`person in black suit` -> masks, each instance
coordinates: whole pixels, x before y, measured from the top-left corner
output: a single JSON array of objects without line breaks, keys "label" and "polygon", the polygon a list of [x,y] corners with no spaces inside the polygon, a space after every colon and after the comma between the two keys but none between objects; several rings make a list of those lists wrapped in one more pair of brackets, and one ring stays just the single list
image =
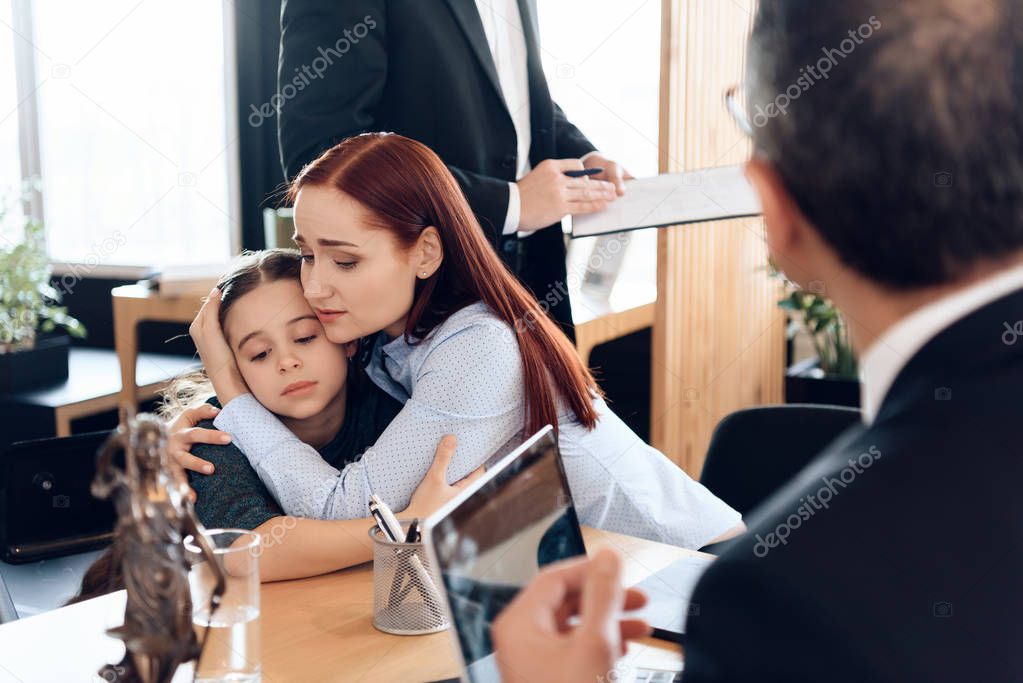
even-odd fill
[{"label": "person in black suit", "polygon": [[[693,594],[684,645],[686,682],[1017,682],[1023,680],[1023,465],[1019,398],[1023,384],[1023,78],[1022,0],[862,0],[854,4],[840,0],[760,0],[748,52],[747,107],[755,151],[747,171],[762,200],[768,248],[787,276],[806,289],[827,292],[843,313],[861,362],[864,424],[844,433],[801,473],[748,518],[749,533],[733,542],[701,579]],[[584,593],[593,563],[547,575],[499,617],[494,636],[511,680],[544,681],[547,662],[572,662],[575,680],[609,671],[620,636],[613,626],[621,592],[611,594],[615,604]],[[539,625],[558,624],[581,591],[585,629],[563,634]]]},{"label": "person in black suit", "polygon": [[[346,137],[373,130],[393,131],[429,145],[451,169],[497,252],[571,336],[572,320],[567,286],[566,253],[559,222],[564,215],[597,212],[624,191],[625,170],[602,156],[551,99],[540,63],[535,0],[285,0],[282,7],[278,95],[280,149],[286,177],[291,178],[307,163]],[[577,180],[564,177],[563,170],[603,167],[602,174]]]}]

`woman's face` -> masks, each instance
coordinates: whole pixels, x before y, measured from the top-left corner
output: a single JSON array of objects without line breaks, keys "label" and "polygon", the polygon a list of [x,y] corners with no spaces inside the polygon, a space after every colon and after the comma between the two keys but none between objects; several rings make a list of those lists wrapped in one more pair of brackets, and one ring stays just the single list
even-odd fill
[{"label": "woman's face", "polygon": [[256,399],[272,412],[285,417],[303,419],[318,415],[337,399],[347,380],[347,359],[343,347],[328,341],[321,325],[303,296],[300,283],[295,280],[280,280],[259,286],[236,300],[227,314],[224,331],[243,378]]},{"label": "woman's face", "polygon": [[413,303],[416,278],[425,273],[432,274],[440,264],[424,259],[423,245],[417,244],[411,249],[402,249],[390,232],[373,224],[367,210],[353,198],[332,188],[306,186],[298,194],[295,204],[296,242],[302,253],[301,279],[305,297],[314,310],[329,339],[336,343],[348,342],[383,330],[392,338],[403,334],[406,319]]}]

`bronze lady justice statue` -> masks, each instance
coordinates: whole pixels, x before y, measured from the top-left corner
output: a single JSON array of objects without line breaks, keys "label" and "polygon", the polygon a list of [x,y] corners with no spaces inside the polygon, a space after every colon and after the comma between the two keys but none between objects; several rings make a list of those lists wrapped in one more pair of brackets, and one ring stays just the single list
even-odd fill
[{"label": "bronze lady justice statue", "polygon": [[[225,578],[195,516],[184,472],[166,453],[167,435],[163,423],[153,415],[144,414],[125,420],[99,451],[92,491],[99,499],[111,498],[118,514],[112,550],[112,565],[122,571],[127,597],[124,625],[108,633],[124,641],[127,651],[120,665],[103,667],[99,673],[107,681],[151,683],[169,683],[180,664],[198,658],[202,650],[193,628],[188,576],[190,565],[183,542],[191,534],[212,569],[216,580],[209,607],[210,615],[216,609],[225,589]],[[124,450],[123,469],[117,461],[116,454]]]}]

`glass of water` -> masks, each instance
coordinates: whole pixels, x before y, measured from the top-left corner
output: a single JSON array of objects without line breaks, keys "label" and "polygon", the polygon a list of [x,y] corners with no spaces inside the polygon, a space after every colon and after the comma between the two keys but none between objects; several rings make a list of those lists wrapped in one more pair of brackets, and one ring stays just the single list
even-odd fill
[{"label": "glass of water", "polygon": [[205,644],[197,666],[195,680],[201,683],[260,683],[261,677],[260,630],[259,533],[240,529],[210,529],[203,533],[226,580],[226,589],[219,606],[211,612],[211,597],[216,585],[216,574],[191,535],[184,540],[192,564],[189,579],[193,609],[192,620],[200,645]]}]

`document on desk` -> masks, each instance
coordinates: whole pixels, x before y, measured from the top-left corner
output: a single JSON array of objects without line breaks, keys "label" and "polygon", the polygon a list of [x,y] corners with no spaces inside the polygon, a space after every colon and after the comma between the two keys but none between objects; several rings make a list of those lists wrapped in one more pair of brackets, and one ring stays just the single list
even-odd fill
[{"label": "document on desk", "polygon": [[647,595],[648,603],[630,617],[644,619],[653,629],[653,637],[681,643],[687,617],[699,615],[700,605],[691,602],[692,593],[698,581],[714,560],[711,556],[684,556],[634,586]]},{"label": "document on desk", "polygon": [[760,203],[752,187],[744,175],[741,164],[668,174],[626,181],[626,194],[616,199],[603,212],[572,217],[572,237],[577,238],[652,227],[657,227],[759,215],[761,211]]}]

